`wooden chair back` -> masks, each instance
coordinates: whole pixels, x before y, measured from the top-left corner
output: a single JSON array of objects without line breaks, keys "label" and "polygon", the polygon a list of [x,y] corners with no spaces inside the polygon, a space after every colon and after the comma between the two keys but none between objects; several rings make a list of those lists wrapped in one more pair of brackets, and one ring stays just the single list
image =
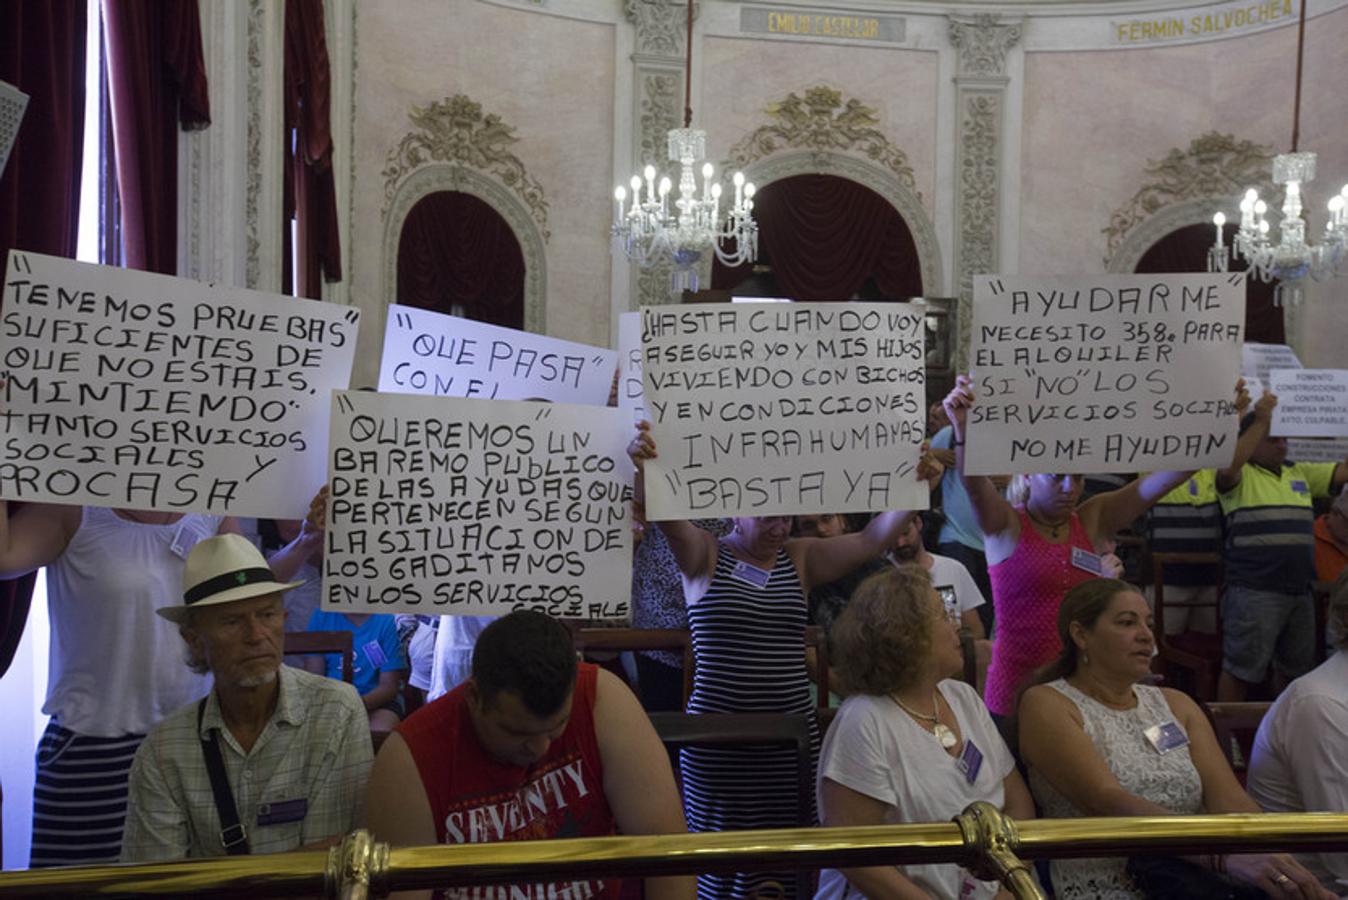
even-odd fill
[{"label": "wooden chair back", "polygon": [[665,650],[681,655],[683,660],[683,704],[685,708],[692,689],[693,665],[691,634],[685,629],[584,628],[573,629],[573,638],[577,651],[583,654],[588,651],[603,652],[636,652],[654,650]]},{"label": "wooden chair back", "polygon": [[1238,779],[1244,784],[1247,767],[1255,736],[1263,718],[1272,704],[1268,702],[1215,702],[1201,704],[1210,721],[1219,744]]},{"label": "wooden chair back", "polygon": [[335,653],[341,653],[342,680],[348,683],[353,683],[353,634],[348,631],[305,631],[303,632],[286,632],[284,636],[284,654],[289,655],[313,655]]},{"label": "wooden chair back", "polygon": [[1210,638],[1204,637],[1182,640],[1167,635],[1164,626],[1166,610],[1164,573],[1167,565],[1212,565],[1218,569],[1218,598],[1221,592],[1221,556],[1216,553],[1154,553],[1151,557],[1154,598],[1153,611],[1158,658],[1164,666],[1184,669],[1194,674],[1194,694],[1200,700],[1209,701],[1215,698],[1217,682],[1221,667],[1221,643],[1220,600],[1209,603],[1189,604],[1190,608],[1213,607],[1217,625],[1217,633]]}]

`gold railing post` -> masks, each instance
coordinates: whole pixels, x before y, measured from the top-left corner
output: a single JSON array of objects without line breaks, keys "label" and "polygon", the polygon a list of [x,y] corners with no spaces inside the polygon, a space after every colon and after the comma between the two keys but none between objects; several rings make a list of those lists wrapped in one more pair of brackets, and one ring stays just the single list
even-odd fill
[{"label": "gold railing post", "polygon": [[970,855],[969,871],[977,878],[998,881],[1019,900],[1045,900],[1045,896],[1039,886],[1029,866],[1014,855],[1019,843],[1019,834],[1015,822],[990,803],[979,801],[970,805],[955,821],[959,826]]},{"label": "gold railing post", "polygon": [[389,890],[387,882],[389,855],[388,843],[376,842],[367,830],[361,829],[348,834],[340,845],[330,849],[327,870],[325,874],[325,897],[343,900],[367,900],[370,896],[385,897]]}]

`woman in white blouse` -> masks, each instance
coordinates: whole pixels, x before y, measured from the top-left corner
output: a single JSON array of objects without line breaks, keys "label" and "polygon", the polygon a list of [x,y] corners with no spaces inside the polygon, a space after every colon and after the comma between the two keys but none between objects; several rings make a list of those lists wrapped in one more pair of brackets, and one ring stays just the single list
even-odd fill
[{"label": "woman in white blouse", "polygon": [[[1032,800],[1008,750],[976,690],[951,678],[964,668],[957,622],[947,618],[946,608],[924,569],[909,565],[874,575],[859,586],[831,634],[833,654],[847,697],[825,738],[818,773],[818,803],[824,825],[833,827],[924,822],[947,822],[975,801],[988,801],[1016,819],[1033,818]],[[869,867],[822,871],[816,900],[938,898],[987,898],[1007,896],[995,882],[980,881],[956,864]]]}]

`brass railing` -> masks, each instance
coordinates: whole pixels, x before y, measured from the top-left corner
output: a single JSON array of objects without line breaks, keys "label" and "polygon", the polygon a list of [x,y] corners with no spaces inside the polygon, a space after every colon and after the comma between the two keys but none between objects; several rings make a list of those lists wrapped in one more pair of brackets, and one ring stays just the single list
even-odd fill
[{"label": "brass railing", "polygon": [[959,863],[979,877],[999,880],[1020,900],[1043,897],[1022,859],[1263,851],[1348,851],[1348,814],[1239,815],[1011,821],[989,804],[977,803],[952,823],[821,829],[794,829],[655,836],[594,838],[392,849],[357,831],[331,850],[133,865],[88,866],[0,873],[0,897],[137,896],[193,895],[266,897],[310,895],[353,900],[384,896],[391,891],[508,881],[558,880],[610,876],[632,877],[732,870]]}]

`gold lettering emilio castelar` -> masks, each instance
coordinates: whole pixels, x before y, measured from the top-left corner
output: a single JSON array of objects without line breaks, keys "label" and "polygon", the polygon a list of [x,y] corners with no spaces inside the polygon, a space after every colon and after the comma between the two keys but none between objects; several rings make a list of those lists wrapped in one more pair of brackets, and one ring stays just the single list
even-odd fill
[{"label": "gold lettering emilio castelar", "polygon": [[805,14],[770,11],[767,16],[767,33],[782,34],[793,34],[868,40],[880,39],[880,20],[876,18],[844,15]]}]

